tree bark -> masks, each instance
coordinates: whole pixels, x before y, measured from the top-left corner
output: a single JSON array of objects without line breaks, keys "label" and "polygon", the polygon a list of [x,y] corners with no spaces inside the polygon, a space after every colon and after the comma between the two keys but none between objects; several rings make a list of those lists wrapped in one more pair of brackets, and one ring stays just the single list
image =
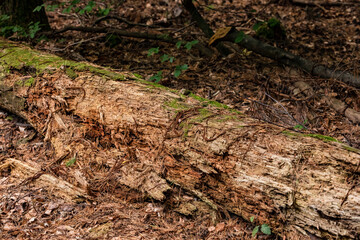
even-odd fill
[{"label": "tree bark", "polygon": [[7,15],[10,17],[6,25],[11,26],[16,25],[27,28],[31,22],[34,23],[39,22],[42,30],[49,30],[50,26],[43,6],[39,12],[32,12],[36,7],[43,4],[43,0],[26,0],[28,1],[20,0],[2,0],[0,4],[0,15]]},{"label": "tree bark", "polygon": [[[329,238],[359,238],[360,224],[359,151],[338,142],[324,142],[316,138],[331,140],[327,137],[319,135],[306,136],[285,131],[278,127],[255,120],[216,102],[200,98],[194,95],[184,96],[172,90],[142,80],[130,73],[119,73],[90,64],[73,62],[0,40],[3,65],[0,77],[0,106],[22,116],[50,141],[54,147],[57,156],[65,155],[76,156],[77,166],[86,178],[80,184],[72,183],[94,194],[102,190],[105,182],[117,183],[139,191],[158,201],[163,201],[170,195],[174,186],[178,186],[207,204],[210,208],[226,214],[230,212],[247,220],[254,215],[260,224],[267,223],[275,233],[285,236],[291,234]],[[36,73],[29,77],[29,70],[34,68]]]}]

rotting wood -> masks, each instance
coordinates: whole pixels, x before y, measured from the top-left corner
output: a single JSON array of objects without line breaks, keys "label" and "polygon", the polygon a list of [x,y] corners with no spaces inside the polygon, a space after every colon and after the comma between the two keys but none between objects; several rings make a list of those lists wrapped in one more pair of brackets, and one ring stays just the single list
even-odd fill
[{"label": "rotting wood", "polygon": [[[84,190],[77,187],[67,182],[49,174],[41,174],[38,178],[33,181],[36,186],[46,188],[50,191],[55,195],[59,196],[69,201],[82,202],[89,197]],[[6,171],[10,172],[10,176],[18,181],[17,184],[23,184],[19,180],[30,178],[42,171],[26,163],[16,159],[10,158],[0,164],[0,171]]]},{"label": "rotting wood", "polygon": [[[77,156],[77,168],[86,176],[90,191],[101,182],[116,182],[137,190],[158,201],[166,199],[166,193],[171,194],[171,183],[179,186],[208,204],[212,208],[225,213],[230,212],[248,220],[252,216],[257,216],[258,223],[268,223],[274,232],[285,236],[288,232],[328,238],[359,238],[360,226],[360,190],[357,184],[359,180],[359,155],[357,150],[336,142],[324,142],[313,138],[296,135],[275,126],[257,121],[217,103],[191,95],[187,97],[155,84],[148,83],[128,73],[121,74],[122,80],[112,80],[118,73],[109,74],[102,68],[69,61],[1,40],[0,43],[4,76],[1,80],[2,89],[0,106],[22,116],[40,132],[44,133],[54,146],[57,157],[67,152]],[[32,66],[41,70],[33,76],[35,80],[31,86],[23,86],[18,81],[22,66]],[[3,100],[9,94],[24,101],[22,105],[13,106],[12,102]],[[73,79],[67,75],[64,66],[73,68],[77,76]],[[89,165],[92,171],[103,171],[103,175],[94,176],[89,173]],[[48,62],[43,59],[53,59],[54,63]],[[7,71],[10,65],[14,66],[11,71]]]}]

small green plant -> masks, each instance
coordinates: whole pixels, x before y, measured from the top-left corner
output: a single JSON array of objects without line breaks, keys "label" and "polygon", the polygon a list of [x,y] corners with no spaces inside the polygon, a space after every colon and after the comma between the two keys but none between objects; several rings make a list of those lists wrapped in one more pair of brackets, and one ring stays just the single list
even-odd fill
[{"label": "small green plant", "polygon": [[[70,13],[74,7],[76,7],[76,5],[81,1],[79,0],[74,0],[70,2],[70,5],[65,8],[64,8],[62,12],[65,13]],[[75,11],[75,12],[79,11],[79,8],[76,8]]]},{"label": "small green plant", "polygon": [[157,53],[159,53],[159,47],[155,48],[152,48],[148,50],[148,54],[147,55],[148,57],[153,55]]},{"label": "small green plant", "polygon": [[240,31],[237,35],[236,40],[235,38],[235,43],[240,43],[245,37],[245,33],[242,31]]},{"label": "small green plant", "polygon": [[177,79],[181,74],[182,72],[188,69],[188,65],[186,64],[182,65],[177,65],[174,72],[174,75]]},{"label": "small green plant", "polygon": [[307,124],[308,120],[307,119],[302,123],[304,124],[298,124],[294,126],[294,129],[298,130],[302,130],[306,129],[305,125]]},{"label": "small green plant", "polygon": [[5,119],[9,121],[13,121],[14,117],[13,119],[13,116],[10,115],[5,118]]},{"label": "small green plant", "polygon": [[214,5],[213,4],[209,4],[211,5],[206,6],[206,10],[212,10],[216,9]]},{"label": "small green plant", "polygon": [[[92,12],[95,8],[97,3],[94,1],[90,1],[82,8],[77,6],[80,2],[80,0],[74,0],[69,3],[65,2],[59,4],[47,5],[43,4],[36,7],[33,11],[33,12],[37,12],[41,10],[44,6],[46,9],[46,11],[54,11],[61,6],[67,6],[63,9],[62,13],[69,13],[73,11],[78,13],[81,15]],[[111,10],[111,8],[103,8],[98,6],[97,8],[96,15],[99,16],[107,16]]]},{"label": "small green plant", "polygon": [[83,8],[79,10],[79,14],[82,15],[82,14],[91,12],[95,6],[95,2],[93,1],[89,1],[87,5]]},{"label": "small green plant", "polygon": [[[260,225],[256,225],[253,230],[252,233],[252,237],[255,237],[259,231],[260,230],[263,234],[270,235],[271,235],[271,230],[270,226],[266,224],[262,224],[260,227]],[[250,222],[253,223],[255,219],[255,217],[253,216],[251,217],[250,218]]]},{"label": "small green plant", "polygon": [[26,37],[34,38],[37,32],[41,30],[40,23],[41,22],[35,22],[37,23],[30,22],[30,23],[27,28],[24,28],[20,26],[16,25],[6,25],[8,24],[4,22],[6,21],[1,21],[3,19],[7,19],[3,14],[1,18],[0,16],[0,34],[2,36],[9,37],[16,33],[18,36],[28,38]]},{"label": "small green plant", "polygon": [[256,36],[265,38],[266,39],[285,39],[286,37],[285,29],[284,28],[279,20],[275,18],[272,18],[267,21],[263,22],[258,22],[253,26],[253,30],[255,30],[256,34]]},{"label": "small green plant", "polygon": [[111,8],[104,8],[98,7],[97,11],[97,15],[101,17],[102,16],[107,16],[111,10]]},{"label": "small green plant", "polygon": [[41,31],[41,28],[39,26],[40,22],[35,22],[37,23],[31,24],[29,26],[29,36],[30,38],[34,38],[36,34],[40,29]]},{"label": "small green plant", "polygon": [[56,10],[58,7],[59,9],[59,5],[57,4],[53,4],[55,5],[47,5],[46,8],[47,13],[48,12],[52,12]]},{"label": "small green plant", "polygon": [[199,41],[197,40],[193,40],[195,41],[187,42],[184,46],[187,50],[191,50],[192,46],[196,45]]},{"label": "small green plant", "polygon": [[170,61],[168,62],[173,63],[174,59],[175,58],[166,54],[165,54],[161,56],[160,59],[162,63],[166,61]]},{"label": "small green plant", "polygon": [[162,71],[158,71],[158,73],[150,77],[150,81],[155,81],[153,82],[158,83],[162,78]]},{"label": "small green plant", "polygon": [[76,161],[76,157],[71,158],[69,161],[66,162],[66,166],[69,167],[73,165],[73,163],[74,165]]},{"label": "small green plant", "polygon": [[[179,41],[175,44],[176,48],[180,49],[182,45],[189,51],[194,45],[198,44],[198,40],[188,42],[184,43],[183,41]],[[183,72],[189,68],[190,67],[186,64],[181,64],[183,65],[179,65],[175,66],[175,69],[173,73],[174,77],[178,78]],[[175,59],[174,57],[167,54],[164,54],[159,57],[161,62],[163,63],[167,61],[171,63],[173,63]],[[155,81],[157,84],[162,78],[162,71],[158,71],[156,74],[150,77],[150,81]],[[155,48],[150,48],[147,52],[147,56],[149,57],[159,53],[160,51],[159,47]]]},{"label": "small green plant", "polygon": [[175,45],[177,49],[179,49],[183,43],[183,41],[178,41]]},{"label": "small green plant", "polygon": [[33,12],[37,12],[41,11],[41,9],[46,5],[44,4],[37,6],[34,10],[33,8]]}]

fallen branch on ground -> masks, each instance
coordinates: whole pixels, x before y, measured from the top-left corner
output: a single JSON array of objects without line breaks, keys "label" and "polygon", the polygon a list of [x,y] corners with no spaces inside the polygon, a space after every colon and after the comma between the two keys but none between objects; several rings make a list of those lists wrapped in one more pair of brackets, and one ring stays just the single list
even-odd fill
[{"label": "fallen branch on ground", "polygon": [[[283,64],[294,67],[299,68],[308,73],[325,78],[333,78],[341,81],[357,88],[360,88],[360,76],[355,76],[351,73],[344,71],[335,71],[326,67],[327,66],[320,65],[301,57],[285,51],[253,38],[250,36],[244,34],[243,40],[239,42],[240,45],[249,50],[261,55],[275,60]],[[198,25],[205,35],[210,38],[214,34],[206,22],[201,16],[196,9],[191,0],[183,0],[184,5],[198,23]],[[239,35],[244,33],[235,30],[230,34],[219,40],[226,41],[235,42],[235,41]]]},{"label": "fallen branch on ground", "polygon": [[355,2],[349,2],[331,1],[325,0],[321,1],[313,0],[290,0],[295,4],[307,5],[318,6],[338,6],[351,5],[358,4],[354,1]]},{"label": "fallen branch on ground", "polygon": [[[92,33],[111,33],[116,34],[120,36],[145,39],[161,41],[176,44],[177,40],[170,37],[169,35],[165,34],[153,34],[146,32],[134,32],[108,27],[95,27],[75,26],[68,26],[61,29],[43,33],[41,34],[47,35],[60,34],[69,31],[76,31]],[[213,54],[212,50],[206,47],[201,44],[197,44],[193,46],[198,49],[202,54],[210,58]]]}]

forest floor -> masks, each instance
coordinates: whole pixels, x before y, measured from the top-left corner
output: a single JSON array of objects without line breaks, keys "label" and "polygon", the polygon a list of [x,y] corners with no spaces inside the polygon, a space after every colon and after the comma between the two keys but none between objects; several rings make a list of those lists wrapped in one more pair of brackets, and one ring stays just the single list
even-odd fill
[{"label": "forest floor", "polygon": [[[160,83],[171,88],[189,90],[196,94],[228,105],[256,118],[293,130],[330,136],[355,148],[360,148],[360,120],[333,109],[327,99],[334,97],[356,112],[360,112],[360,91],[335,79],[324,79],[281,65],[274,61],[229,44],[234,52],[226,57],[216,54],[211,58],[204,57],[194,47],[189,51],[184,48],[176,48],[174,44],[144,39],[125,38],[94,33],[85,33],[71,31],[53,37],[48,40],[34,43],[35,47],[73,60],[87,61],[121,71],[130,71],[141,75],[148,80],[159,71],[164,71]],[[94,201],[73,203],[52,195],[51,190],[38,187],[32,184],[22,185],[17,179],[9,180],[7,172],[2,168],[0,179],[0,193],[1,239],[211,239],[251,239],[251,233],[255,226],[234,216],[211,215],[201,214],[186,216],[176,212],[172,202],[158,203],[126,188],[100,194]],[[255,37],[254,24],[274,18],[279,19],[286,32],[286,39],[261,39],[276,46],[333,69],[360,74],[360,9],[358,4],[340,0],[338,5],[318,5],[295,4],[290,1],[237,1],[216,0],[199,2],[196,6],[214,30],[229,25]],[[178,1],[125,1],[112,6],[111,14],[125,18],[136,24],[130,26],[126,23],[113,20],[103,21],[98,26],[108,26],[139,32],[147,31],[158,34],[170,33],[173,37],[188,41],[198,40],[206,46],[208,41],[200,30],[191,21],[190,16]],[[53,155],[51,146],[25,122],[9,113],[0,112],[0,162],[10,157],[28,162],[33,161],[40,165],[50,161]],[[51,26],[57,29],[70,25],[83,26],[92,26],[98,17],[88,14],[62,13],[62,8],[48,13]],[[176,66],[186,64],[190,67],[177,78],[172,74]],[[174,63],[162,62],[160,58],[164,53],[175,57]],[[159,47],[159,53],[148,57],[149,49]],[[275,239],[280,237],[259,234],[258,239]],[[66,172],[66,165],[58,166],[57,172]],[[144,27],[140,24],[159,26],[155,28]],[[113,1],[103,1],[104,6]]]}]

